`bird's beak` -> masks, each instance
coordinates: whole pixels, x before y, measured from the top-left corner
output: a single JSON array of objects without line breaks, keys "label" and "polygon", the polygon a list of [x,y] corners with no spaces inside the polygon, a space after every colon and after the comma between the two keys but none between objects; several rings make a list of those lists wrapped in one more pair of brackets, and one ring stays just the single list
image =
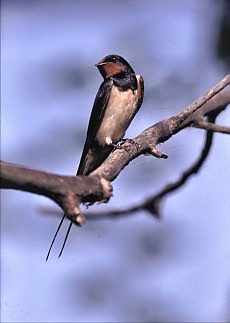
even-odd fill
[{"label": "bird's beak", "polygon": [[102,66],[107,64],[104,62],[99,61],[97,64],[94,65],[97,67],[99,67]]}]

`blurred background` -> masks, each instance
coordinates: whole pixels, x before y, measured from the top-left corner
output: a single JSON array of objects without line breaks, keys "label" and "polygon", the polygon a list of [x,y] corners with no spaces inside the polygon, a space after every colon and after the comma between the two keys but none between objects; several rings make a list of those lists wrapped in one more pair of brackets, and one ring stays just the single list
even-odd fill
[{"label": "blurred background", "polygon": [[[44,208],[58,210],[56,206],[46,198],[18,191],[1,191],[1,322],[114,322],[193,321],[226,322],[230,320],[230,227],[229,208],[230,148],[228,135],[216,134],[210,154],[200,172],[176,192],[165,200],[162,219],[158,220],[144,212],[118,218],[90,221],[82,228],[73,228],[62,257],[57,258],[68,224],[66,220],[52,251],[49,261],[45,261],[46,254],[60,219],[60,214],[44,213]],[[3,0],[1,16],[2,67],[1,72],[1,130],[2,134],[1,159],[10,162],[61,174],[75,174],[84,143],[89,117],[95,96],[102,79],[94,65],[104,56],[114,53],[123,56],[145,80],[145,96],[143,106],[127,131],[126,137],[132,138],[149,126],[178,112],[208,90],[229,72],[229,1],[200,0],[131,0],[116,1],[106,0],[39,0]],[[89,212],[107,211],[134,205],[162,188],[165,184],[177,179],[183,170],[198,158],[206,133],[197,129],[188,129],[181,132],[160,147],[170,157],[166,160],[158,160],[152,157],[139,157],[128,165],[113,184],[114,195],[109,204],[91,206]],[[230,125],[230,112],[225,110],[218,119],[219,124]]]}]

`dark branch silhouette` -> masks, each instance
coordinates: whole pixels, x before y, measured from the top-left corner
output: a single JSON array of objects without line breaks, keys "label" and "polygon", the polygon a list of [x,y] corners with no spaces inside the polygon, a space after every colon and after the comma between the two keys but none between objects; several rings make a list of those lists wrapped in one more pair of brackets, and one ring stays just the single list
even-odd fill
[{"label": "dark branch silhouette", "polygon": [[198,171],[207,157],[212,143],[213,132],[230,134],[230,127],[215,124],[215,119],[227,106],[230,102],[230,90],[229,90],[230,78],[229,73],[225,78],[218,83],[204,95],[180,112],[168,119],[159,122],[145,130],[140,134],[131,140],[126,140],[119,149],[114,150],[105,161],[104,163],[88,176],[63,176],[44,172],[3,162],[1,162],[1,188],[21,190],[45,196],[51,199],[59,205],[69,219],[79,225],[83,224],[85,219],[80,210],[80,203],[107,202],[112,195],[112,188],[110,182],[114,180],[128,163],[141,154],[150,154],[158,158],[167,158],[166,154],[161,152],[157,147],[158,144],[164,142],[180,131],[187,127],[197,127],[206,130],[207,132],[205,145],[197,162],[184,172],[181,176],[178,181],[167,185],[156,195],[147,199],[144,203],[126,210],[110,212],[110,215],[126,214],[135,212],[140,209],[144,209],[159,217],[160,213],[160,206],[162,198],[182,185],[190,176]]}]

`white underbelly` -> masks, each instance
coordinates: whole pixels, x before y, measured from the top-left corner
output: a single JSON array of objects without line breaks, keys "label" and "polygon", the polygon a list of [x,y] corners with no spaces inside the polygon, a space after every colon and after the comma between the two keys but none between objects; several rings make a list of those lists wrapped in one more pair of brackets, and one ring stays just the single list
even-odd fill
[{"label": "white underbelly", "polygon": [[123,92],[119,91],[117,87],[113,86],[111,92],[101,125],[97,133],[96,138],[99,144],[103,145],[111,143],[116,143],[123,138],[128,127],[136,113],[136,111],[138,100],[138,96],[137,91],[128,90]]}]

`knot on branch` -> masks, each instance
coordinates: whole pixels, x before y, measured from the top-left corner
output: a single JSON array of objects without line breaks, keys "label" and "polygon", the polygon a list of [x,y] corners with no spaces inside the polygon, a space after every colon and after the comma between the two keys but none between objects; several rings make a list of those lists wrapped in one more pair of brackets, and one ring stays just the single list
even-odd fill
[{"label": "knot on branch", "polygon": [[62,195],[58,195],[55,200],[56,200],[57,204],[61,207],[65,214],[67,218],[68,218],[77,225],[82,226],[86,221],[86,220],[83,214],[81,213],[80,208],[80,198],[78,197],[70,191],[69,191]]},{"label": "knot on branch", "polygon": [[103,193],[103,197],[101,201],[101,202],[105,203],[109,201],[109,200],[112,195],[113,190],[112,187],[111,183],[107,180],[105,178],[101,177],[100,180],[101,189]]},{"label": "knot on branch", "polygon": [[[76,194],[76,192],[70,191],[65,191],[64,194],[57,195],[55,199],[58,204],[63,210],[67,218],[69,218],[71,221],[80,226],[86,222],[85,216],[81,213],[80,206],[81,203],[86,203],[87,205],[91,205],[96,202],[104,203],[108,202],[112,194],[112,186],[109,181],[102,177],[94,176],[77,176],[76,179],[78,178],[82,181],[81,188],[81,194]],[[95,187],[99,187],[96,193],[95,191]],[[83,182],[86,186],[84,188]]]}]

